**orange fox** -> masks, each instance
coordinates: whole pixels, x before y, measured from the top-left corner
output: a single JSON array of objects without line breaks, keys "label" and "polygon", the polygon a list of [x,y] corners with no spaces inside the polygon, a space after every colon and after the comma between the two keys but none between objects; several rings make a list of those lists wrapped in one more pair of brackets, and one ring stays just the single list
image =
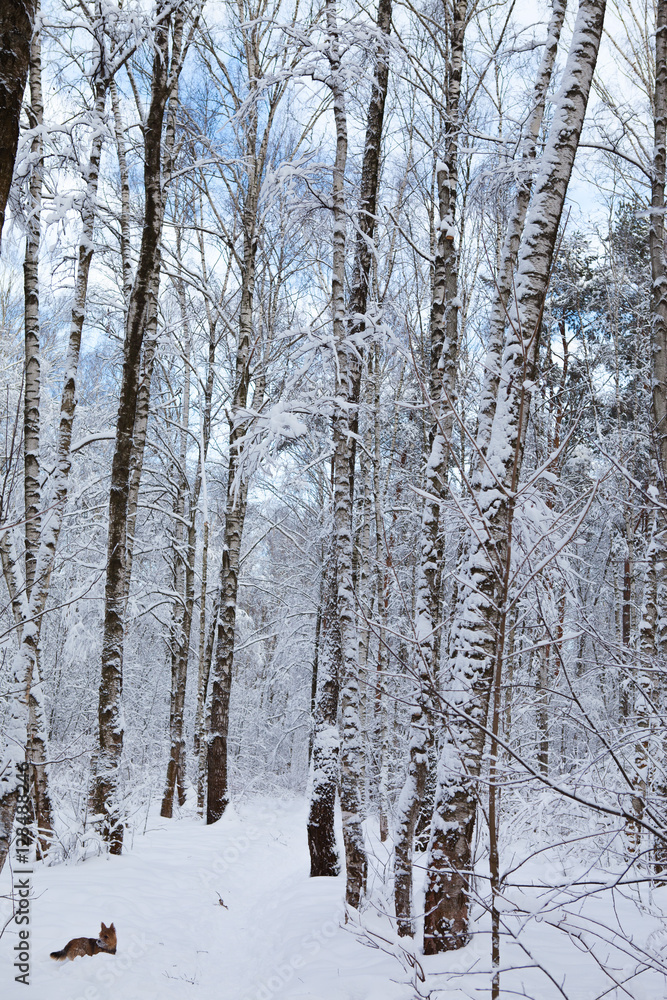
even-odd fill
[{"label": "orange fox", "polygon": [[62,950],[50,953],[50,957],[56,960],[72,960],[76,957],[86,955],[91,956],[101,953],[115,954],[117,942],[116,934],[113,922],[108,928],[102,922],[100,935],[98,939],[82,937],[70,940]]}]

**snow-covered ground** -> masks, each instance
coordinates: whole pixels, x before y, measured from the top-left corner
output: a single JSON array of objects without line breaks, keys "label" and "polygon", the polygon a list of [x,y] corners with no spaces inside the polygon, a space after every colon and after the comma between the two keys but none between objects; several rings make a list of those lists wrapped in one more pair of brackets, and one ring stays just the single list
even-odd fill
[{"label": "snow-covered ground", "polygon": [[[147,830],[122,857],[96,857],[79,864],[37,865],[33,877],[31,991],[13,981],[13,949],[18,939],[13,923],[0,940],[0,995],[3,999],[30,996],[43,1000],[149,1000],[197,998],[216,1000],[267,1000],[275,996],[304,1000],[403,1000],[411,991],[389,980],[402,970],[390,957],[362,946],[341,926],[344,879],[309,879],[305,805],[262,800],[235,810],[231,806],[218,824],[208,827],[196,820],[166,821],[152,817]],[[101,921],[116,924],[118,953],[55,963],[48,954],[76,936],[98,936]],[[3,873],[2,892],[8,891],[7,873]]]},{"label": "snow-covered ground", "polygon": [[[40,1000],[344,1000],[413,1000],[408,962],[396,959],[390,921],[371,904],[361,917],[371,936],[386,949],[366,947],[343,923],[344,879],[309,879],[305,803],[261,799],[229,809],[221,821],[210,828],[195,819],[167,821],[151,816],[145,835],[137,835],[122,858],[96,857],[79,864],[37,865],[32,881],[30,990],[14,981],[13,951],[18,939],[16,926],[11,922],[0,940],[0,994],[4,1000],[28,996]],[[520,932],[525,950],[504,941],[503,964],[518,967],[503,974],[501,997],[526,996],[541,1000],[565,996],[573,1000],[631,997],[635,1000],[665,1000],[667,988],[663,975],[642,971],[636,946],[659,955],[667,945],[667,935],[655,913],[658,894],[666,889],[655,891],[650,914],[640,899],[607,893],[570,906],[568,915],[553,893],[514,890],[511,899],[525,911],[520,917],[506,904],[507,927]],[[482,931],[461,953],[418,960],[428,976],[420,994],[436,1000],[489,997],[489,936],[483,920]],[[101,922],[114,923],[118,934],[118,953],[56,964],[48,955],[76,936],[97,936]],[[382,910],[381,870],[388,860],[385,846],[377,844],[371,897]],[[3,925],[10,911],[6,896],[1,902]],[[571,936],[551,925],[568,921]],[[9,872],[2,876],[1,892],[8,893]],[[541,962],[552,979],[530,965]],[[533,881],[537,868],[523,878]]]}]

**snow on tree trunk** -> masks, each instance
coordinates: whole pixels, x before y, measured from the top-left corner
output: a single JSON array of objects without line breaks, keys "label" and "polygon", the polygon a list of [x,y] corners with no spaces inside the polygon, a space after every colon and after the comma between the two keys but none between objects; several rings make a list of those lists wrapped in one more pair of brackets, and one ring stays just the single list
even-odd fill
[{"label": "snow on tree trunk", "polygon": [[458,602],[451,630],[448,728],[439,762],[438,784],[429,857],[425,907],[424,950],[427,955],[462,947],[469,939],[469,887],[476,808],[476,780],[482,771],[484,734],[496,656],[502,656],[501,642],[514,501],[521,469],[530,396],[543,307],[565,197],[582,128],[601,37],[605,8],[604,0],[581,0],[561,87],[554,102],[554,116],[541,160],[518,258],[515,300],[509,311],[498,392],[487,457],[475,503],[477,516],[468,537]]},{"label": "snow on tree trunk", "polygon": [[[82,230],[79,244],[75,287],[65,364],[56,450],[56,461],[48,514],[43,517],[31,596],[23,615],[20,646],[13,660],[7,687],[10,699],[9,718],[6,727],[6,744],[0,764],[0,871],[8,853],[19,785],[17,765],[24,760],[30,722],[28,693],[32,678],[38,676],[37,664],[39,633],[38,622],[46,604],[59,536],[68,495],[71,458],[72,431],[77,402],[77,377],[90,269],[94,249],[93,240],[100,161],[104,132],[101,126],[94,131],[87,173],[87,183],[81,212]],[[98,76],[95,86],[95,100],[92,121],[102,123],[107,89],[106,81]]]},{"label": "snow on tree trunk", "polygon": [[[347,440],[350,468],[349,488],[350,504],[350,533],[352,529],[356,457],[356,437],[359,431],[359,409],[365,340],[373,331],[373,323],[367,318],[374,253],[377,204],[385,107],[389,76],[388,39],[391,30],[392,0],[379,0],[377,14],[377,35],[373,81],[367,113],[351,286],[348,301],[348,335],[354,349],[347,348],[345,363],[348,367],[349,436]],[[356,701],[357,720],[349,713],[350,754],[344,744],[343,761],[343,776],[348,761],[353,762],[358,787],[353,794],[359,797],[359,802],[351,800],[348,804],[360,812],[365,795],[365,730],[361,718],[363,708],[368,706],[368,685],[363,703],[359,689],[359,678],[365,675],[369,638],[367,629],[362,634],[357,624],[357,643],[355,672],[356,694],[350,688],[350,693]],[[350,863],[354,865],[356,882],[365,883],[366,865],[361,827],[351,822],[346,841],[351,852],[348,856],[348,902],[358,906],[357,887],[350,880]],[[340,177],[342,198],[348,139],[345,135],[345,150],[337,145],[337,153],[341,159]],[[344,104],[340,105],[335,124],[346,129]],[[371,522],[367,517],[362,527],[363,537],[367,540]],[[362,558],[361,575],[367,579],[366,560]],[[335,9],[331,6],[332,24],[336,29]],[[344,256],[345,231],[342,235],[342,252]],[[344,687],[342,703],[346,704],[346,691]],[[360,594],[366,593],[362,582]],[[370,468],[366,476],[370,484]],[[367,541],[363,550],[368,553]],[[360,728],[354,733],[355,723]]]},{"label": "snow on tree trunk", "polygon": [[37,831],[37,848],[42,857],[46,855],[53,832],[52,810],[46,765],[48,758],[48,728],[44,703],[44,693],[42,685],[41,664],[41,644],[38,642],[34,664],[34,672],[30,679],[28,702],[28,756],[31,766],[31,795]]},{"label": "snow on tree trunk", "polygon": [[[166,17],[155,28],[150,104],[144,131],[144,222],[137,269],[126,317],[122,373],[110,487],[103,637],[98,712],[99,742],[95,765],[96,769],[94,799],[96,813],[101,817],[101,832],[113,855],[122,852],[123,822],[119,798],[118,775],[121,761],[124,727],[121,703],[125,614],[127,590],[127,551],[128,507],[133,439],[136,427],[137,401],[140,385],[142,348],[151,292],[159,274],[160,256],[159,252],[164,212],[164,193],[162,185],[162,138],[164,117],[169,95],[169,32],[171,17]],[[176,28],[183,23],[177,17],[174,35],[174,57],[180,52]]]},{"label": "snow on tree trunk", "polygon": [[561,31],[566,11],[567,0],[552,0],[552,13],[547,32],[547,36],[533,93],[532,108],[527,124],[522,153],[522,172],[519,177],[515,196],[502,247],[488,327],[483,385],[481,390],[477,434],[478,461],[483,459],[488,448],[497,396],[506,319],[513,287],[514,272],[532,189],[534,163],[537,151],[537,142],[544,117],[547,96],[553,73]]},{"label": "snow on tree trunk", "polygon": [[[171,689],[169,727],[170,737],[170,756],[167,768],[166,785],[160,815],[168,818],[172,817],[174,797],[177,790],[179,805],[183,805],[185,768],[183,728],[187,669],[194,594],[194,550],[196,542],[196,526],[192,514],[192,501],[190,507],[190,521],[186,537],[185,528],[185,499],[189,489],[186,472],[190,403],[190,364],[191,340],[183,280],[178,278],[177,287],[185,345],[183,361],[183,385],[179,424],[179,442],[178,463],[175,473],[177,482],[172,533],[173,589],[175,597],[172,607],[169,641],[171,664]],[[176,240],[177,261],[181,263],[180,230]]]},{"label": "snow on tree trunk", "polygon": [[31,168],[29,214],[24,261],[24,325],[25,347],[24,402],[24,498],[25,524],[25,583],[28,600],[33,586],[40,532],[40,329],[38,264],[39,260],[43,174],[43,141],[42,137],[43,119],[43,104],[41,78],[41,44],[40,29],[38,24],[31,41],[29,78],[30,86],[30,101],[27,109],[30,128],[34,131],[31,146]]},{"label": "snow on tree trunk", "polygon": [[110,86],[110,90],[114,119],[114,126],[121,187],[120,241],[123,285],[123,294],[126,308],[128,307],[132,288],[132,266],[130,256],[131,248],[130,225],[131,213],[129,172],[126,153],[125,130],[122,119],[116,83],[112,80]]},{"label": "snow on tree trunk", "polygon": [[340,628],[337,610],[336,577],[333,552],[329,552],[325,560],[322,587],[322,602],[313,742],[310,801],[307,831],[311,865],[310,870],[311,877],[335,877],[341,872],[334,827],[336,792],[338,787],[340,742],[337,720],[341,663],[341,647]]},{"label": "snow on tree trunk", "polygon": [[[43,175],[43,141],[41,132],[43,125],[43,104],[41,74],[41,26],[37,23],[31,40],[29,73],[30,101],[27,109],[29,125],[34,132],[31,148],[31,164],[29,216],[24,261],[24,323],[25,345],[24,406],[24,430],[25,594],[28,602],[31,596],[41,532],[40,443],[40,326],[38,265],[39,261]],[[34,675],[28,677],[28,739],[26,756],[31,765],[31,788],[34,815],[39,833],[38,847],[42,855],[46,853],[52,828],[51,806],[45,762],[47,758],[47,732],[43,705],[38,644]],[[36,13],[38,23],[40,13],[38,5]],[[37,625],[41,631],[41,618]]]},{"label": "snow on tree trunk", "polygon": [[[367,113],[364,152],[362,161],[352,277],[348,300],[349,334],[357,350],[350,358],[352,402],[355,408],[351,411],[351,431],[356,435],[359,429],[358,410],[360,395],[364,340],[372,330],[372,324],[367,319],[368,301],[371,288],[371,274],[374,257],[374,240],[385,106],[389,75],[388,46],[386,41],[391,29],[392,0],[379,0],[377,16],[378,37],[373,82]],[[354,498],[356,440],[353,436],[350,443],[352,468],[352,494]]]},{"label": "snow on tree trunk", "polygon": [[381,443],[382,435],[380,407],[381,387],[379,344],[374,344],[372,375],[374,399],[374,432],[373,487],[375,533],[377,616],[377,672],[374,710],[375,714],[374,727],[377,750],[379,757],[379,787],[378,791],[380,835],[382,842],[386,841],[389,831],[388,770],[388,735],[386,677],[388,656],[385,630],[388,616],[391,555],[391,541],[389,551],[385,552]]},{"label": "snow on tree trunk", "polygon": [[417,695],[411,714],[408,769],[397,807],[395,843],[395,903],[398,933],[402,936],[412,935],[412,863],[416,825],[426,787],[432,743],[432,693],[436,687],[440,585],[443,542],[440,526],[440,507],[447,490],[447,472],[454,419],[458,348],[458,258],[455,222],[458,164],[459,109],[468,0],[461,0],[453,5],[447,57],[445,150],[436,168],[439,204],[430,324],[429,402],[433,421],[429,436],[430,451],[426,465],[420,539],[420,557],[417,573],[413,669],[418,684]]},{"label": "snow on tree trunk", "polygon": [[229,801],[227,756],[228,752],[229,708],[233,669],[239,571],[242,537],[247,507],[248,481],[238,482],[243,440],[246,430],[240,414],[247,408],[250,379],[251,349],[253,334],[253,307],[257,242],[254,235],[257,217],[258,177],[249,181],[251,192],[244,214],[244,257],[233,407],[229,439],[227,490],[223,551],[220,574],[221,609],[217,629],[217,642],[213,671],[207,757],[208,788],[207,793],[207,823],[216,822],[222,815]]},{"label": "snow on tree trunk", "polygon": [[[194,737],[194,750],[197,760],[197,800],[199,813],[203,814],[206,795],[207,758],[206,735],[206,704],[210,673],[221,603],[221,590],[217,588],[207,640],[206,619],[206,604],[209,546],[209,516],[206,471],[206,460],[211,430],[211,415],[213,388],[215,375],[216,320],[206,299],[206,307],[209,332],[207,371],[204,393],[204,404],[200,416],[199,460],[201,467],[203,494],[203,517],[204,521],[202,555],[197,695]],[[203,275],[206,276],[206,263],[203,236],[200,232],[199,240]]]},{"label": "snow on tree trunk", "polygon": [[150,402],[153,371],[157,351],[158,331],[158,302],[159,270],[155,273],[148,297],[147,315],[145,323],[140,382],[137,397],[135,422],[130,463],[131,467],[127,505],[127,543],[125,579],[125,610],[129,599],[134,558],[134,548],[139,496],[150,413]]},{"label": "snow on tree trunk", "polygon": [[256,414],[263,406],[266,378],[253,326],[257,256],[261,221],[260,198],[272,129],[277,109],[284,92],[283,86],[275,88],[268,102],[268,113],[262,117],[264,129],[260,139],[260,119],[258,103],[262,98],[260,83],[262,71],[259,33],[252,24],[245,40],[244,51],[250,94],[244,119],[244,154],[247,166],[247,182],[243,193],[238,193],[242,206],[240,222],[243,235],[243,254],[241,262],[241,297],[229,436],[226,508],[219,590],[221,603],[213,671],[210,712],[210,729],[207,736],[207,824],[217,821],[223,813],[229,800],[227,761],[227,746],[229,722],[229,702],[233,677],[234,650],[241,544],[247,507],[248,483],[242,472],[251,379],[254,383],[251,407]]},{"label": "snow on tree trunk", "polygon": [[[229,801],[228,774],[228,752],[229,706],[231,691],[241,544],[247,504],[247,484],[241,484],[235,497],[234,482],[238,459],[232,459],[230,452],[228,495],[225,523],[224,544],[220,576],[221,596],[221,606],[217,629],[217,643],[213,669],[207,760],[208,779],[207,798],[207,824],[214,823],[221,817]],[[240,437],[236,426],[230,435],[230,445],[237,446],[232,440],[234,432]]]},{"label": "snow on tree trunk", "polygon": [[[172,688],[170,714],[170,759],[168,767],[166,788],[162,808],[162,816],[172,816],[174,792],[177,791],[179,806],[185,803],[185,767],[184,712],[188,665],[195,596],[195,566],[197,535],[197,513],[204,474],[206,442],[202,442],[194,485],[189,491],[186,473],[190,400],[190,349],[191,341],[184,282],[179,278],[177,286],[182,325],[186,336],[186,346],[184,356],[184,383],[180,422],[181,432],[179,463],[181,480],[177,505],[181,510],[181,518],[185,515],[184,498],[188,494],[188,512],[187,533],[183,540],[185,524],[181,521],[179,530],[177,517],[174,528],[179,543],[174,548],[174,557],[179,563],[173,567],[178,580],[174,589],[179,596],[172,613],[172,631],[170,639],[172,654]],[[202,576],[203,599],[205,602],[206,574],[205,555]],[[177,240],[177,255],[180,264],[180,236]],[[185,560],[183,565],[182,549],[185,548]],[[205,519],[205,537],[207,532]]]},{"label": "snow on tree trunk", "polygon": [[203,814],[207,796],[208,755],[207,734],[210,730],[210,715],[206,710],[211,670],[216,647],[222,601],[222,592],[218,583],[207,636],[202,656],[200,651],[200,657],[198,677],[198,695],[196,724],[199,732],[199,751],[197,788],[198,798],[198,811]]},{"label": "snow on tree trunk", "polygon": [[[642,649],[663,656],[667,651],[667,527],[665,520],[667,505],[667,263],[665,259],[665,187],[667,152],[667,0],[656,1],[654,125],[654,143],[649,238],[652,278],[651,316],[652,320],[652,403],[658,474],[658,494],[662,507],[657,516],[648,555],[650,565],[648,581],[652,586],[651,599],[645,602],[649,618],[648,627],[654,627],[654,640],[647,640],[647,626],[642,627]],[[659,870],[667,869],[667,839],[657,840],[654,849],[655,861]],[[664,814],[667,801],[667,782],[663,777],[656,791]],[[661,755],[663,763],[667,752],[667,743],[663,740]],[[664,705],[664,691],[660,700]],[[664,762],[660,770],[664,776]]]},{"label": "snow on tree trunk", "polygon": [[353,544],[352,523],[353,457],[350,440],[354,418],[350,408],[354,401],[354,372],[353,349],[346,341],[345,300],[344,287],[345,271],[346,223],[344,182],[347,153],[347,127],[344,80],[341,71],[338,28],[334,0],[327,0],[326,13],[330,78],[336,134],[336,153],[333,171],[332,195],[333,213],[332,294],[333,332],[336,355],[336,400],[333,417],[333,528],[336,574],[337,611],[341,638],[340,695],[343,733],[340,760],[340,792],[346,862],[346,899],[349,906],[358,907],[365,886],[367,865],[362,824],[362,798],[363,752],[359,714],[359,690],[356,610],[353,588]]},{"label": "snow on tree trunk", "polygon": [[[202,489],[203,527],[199,627],[197,696],[194,730],[194,750],[197,766],[197,788],[198,812],[203,813],[205,794],[206,763],[205,744],[205,708],[213,649],[213,645],[219,609],[219,601],[216,597],[209,649],[206,639],[206,601],[208,578],[209,532],[209,516],[206,471],[206,460],[210,436],[212,399],[215,369],[216,323],[206,302],[209,331],[207,370],[204,392],[203,406],[200,412],[199,456]],[[205,259],[202,240],[202,272],[206,274]]]}]

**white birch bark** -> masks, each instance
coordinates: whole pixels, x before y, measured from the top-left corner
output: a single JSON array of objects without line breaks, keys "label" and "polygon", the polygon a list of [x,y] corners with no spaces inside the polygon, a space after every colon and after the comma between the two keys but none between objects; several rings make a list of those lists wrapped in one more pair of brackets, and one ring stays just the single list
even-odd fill
[{"label": "white birch bark", "polygon": [[19,783],[17,765],[23,761],[28,738],[29,710],[27,695],[31,678],[37,675],[39,632],[38,620],[45,606],[68,494],[71,465],[72,430],[77,400],[77,376],[90,270],[94,247],[93,240],[100,160],[104,136],[103,118],[107,89],[107,81],[98,77],[95,87],[95,101],[92,119],[97,125],[93,132],[82,211],[82,230],[79,245],[74,296],[65,363],[65,372],[56,447],[56,465],[52,480],[52,491],[49,514],[43,518],[34,573],[34,582],[24,619],[19,650],[13,660],[8,686],[10,710],[6,732],[7,738],[0,764],[0,870],[8,853]]},{"label": "white birch bark", "polygon": [[[40,342],[39,263],[43,174],[43,105],[41,71],[41,12],[37,4],[34,31],[31,41],[29,76],[30,100],[27,110],[30,128],[35,131],[31,147],[30,210],[24,260],[24,321],[25,343],[24,407],[24,498],[25,534],[24,579],[26,600],[31,596],[41,532],[40,445]],[[47,759],[47,733],[43,707],[43,694],[40,671],[40,647],[38,642],[32,675],[28,676],[28,732],[27,759],[31,766],[31,791],[35,820],[38,829],[37,848],[42,855],[46,854],[52,829],[51,807],[45,763]],[[37,624],[41,631],[41,618]]]},{"label": "white birch bark", "polygon": [[506,319],[513,287],[514,272],[531,194],[538,138],[543,122],[547,96],[551,81],[568,0],[552,0],[552,13],[547,32],[547,36],[533,93],[531,110],[522,149],[520,169],[515,197],[503,242],[489,321],[485,361],[485,372],[481,391],[476,441],[478,452],[478,474],[488,448],[497,396]]},{"label": "white birch bark", "polygon": [[121,188],[120,240],[123,293],[126,308],[128,307],[132,288],[132,268],[130,256],[131,245],[130,228],[130,192],[129,171],[127,161],[125,137],[125,130],[122,118],[118,93],[115,81],[111,80],[110,93],[114,118],[114,124]]},{"label": "white birch bark", "polygon": [[389,566],[390,554],[385,551],[381,448],[380,379],[379,345],[375,344],[373,353],[374,425],[373,493],[374,505],[376,576],[375,588],[377,603],[377,640],[378,644],[377,661],[377,673],[374,704],[376,749],[379,755],[379,787],[378,791],[380,836],[382,842],[386,841],[389,831],[388,760],[388,743],[386,675],[387,669],[386,625],[389,601]]},{"label": "white birch bark", "polygon": [[27,108],[29,124],[34,133],[31,148],[30,202],[24,261],[24,322],[25,344],[24,405],[24,495],[25,529],[25,583],[28,600],[33,585],[40,531],[40,331],[39,292],[39,261],[43,175],[43,106],[41,76],[41,29],[38,19],[31,43],[29,78],[30,102]]},{"label": "white birch bark", "polygon": [[358,648],[356,630],[356,612],[353,589],[352,479],[352,459],[350,447],[351,416],[349,404],[354,400],[353,365],[350,348],[346,342],[345,296],[344,292],[346,229],[344,181],[347,156],[347,123],[344,82],[341,71],[337,17],[334,0],[327,0],[326,15],[330,78],[336,134],[336,153],[333,171],[332,195],[333,213],[332,294],[333,334],[336,352],[336,402],[333,419],[333,523],[337,610],[341,643],[340,695],[342,722],[342,744],[340,758],[340,793],[346,862],[346,900],[350,906],[358,907],[365,887],[367,865],[362,824],[362,800],[363,754],[359,715]]},{"label": "white birch bark", "polygon": [[514,499],[521,469],[532,378],[537,353],[542,311],[564,202],[583,123],[602,32],[605,8],[604,0],[581,0],[561,88],[554,102],[554,116],[535,181],[532,200],[518,258],[515,298],[506,329],[499,387],[486,464],[475,502],[480,514],[468,536],[466,558],[450,640],[449,730],[440,759],[432,837],[429,852],[424,948],[427,955],[464,946],[469,937],[468,893],[472,858],[472,841],[476,812],[476,779],[481,771],[485,739],[484,732],[496,659],[502,655]]}]

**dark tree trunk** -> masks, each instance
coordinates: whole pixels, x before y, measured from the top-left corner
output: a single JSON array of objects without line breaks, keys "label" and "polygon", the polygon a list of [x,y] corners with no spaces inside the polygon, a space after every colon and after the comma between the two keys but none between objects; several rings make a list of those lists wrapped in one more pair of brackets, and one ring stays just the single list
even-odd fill
[{"label": "dark tree trunk", "polygon": [[411,717],[408,770],[397,808],[395,847],[395,905],[399,936],[413,935],[412,896],[412,876],[414,837],[427,787],[429,761],[433,755],[433,722],[432,701],[438,670],[441,570],[443,551],[443,535],[440,529],[440,508],[445,496],[454,417],[459,333],[457,232],[455,223],[458,182],[458,147],[460,124],[460,95],[468,11],[467,0],[455,0],[450,12],[451,26],[448,34],[447,73],[445,85],[446,119],[443,156],[436,172],[438,192],[439,224],[435,252],[430,320],[429,413],[431,419],[422,516],[414,630],[416,645],[413,671],[418,680],[417,694]]},{"label": "dark tree trunk", "polygon": [[316,617],[313,663],[311,679],[311,729],[309,737],[309,747],[308,760],[310,765],[312,757],[314,729],[317,699],[318,672],[319,666],[319,656],[321,633],[322,609],[323,592],[321,582]]},{"label": "dark tree trunk", "polygon": [[337,601],[333,555],[329,553],[325,563],[322,591],[322,607],[320,631],[319,656],[312,757],[312,786],[307,830],[311,864],[310,877],[322,876],[335,877],[340,873],[340,864],[334,829],[335,807],[339,763],[340,741],[337,725],[339,682],[342,655],[339,620],[336,605]]},{"label": "dark tree trunk", "polygon": [[[207,823],[216,822],[222,815],[229,800],[227,748],[229,720],[229,703],[232,683],[239,569],[242,537],[247,505],[248,483],[239,476],[245,434],[248,426],[243,414],[248,407],[253,358],[253,316],[258,238],[258,220],[259,198],[271,126],[279,98],[274,96],[262,138],[258,144],[258,109],[253,97],[247,116],[245,151],[249,166],[247,187],[242,210],[243,255],[241,274],[241,296],[231,424],[229,438],[227,492],[222,562],[220,576],[221,610],[217,632],[217,643],[213,671],[207,762],[208,781],[207,800]],[[259,55],[256,47],[257,39],[254,35],[247,45],[248,73],[255,89],[259,70]],[[251,406],[256,412],[263,403],[264,376],[255,358],[255,387]]]},{"label": "dark tree trunk", "polygon": [[123,823],[119,800],[118,778],[123,742],[123,729],[121,705],[124,628],[127,587],[127,543],[128,509],[132,449],[136,418],[137,399],[140,385],[142,347],[152,289],[159,273],[160,243],[164,211],[164,195],[161,176],[163,123],[169,95],[168,78],[168,58],[170,18],[166,18],[155,28],[151,100],[144,133],[144,175],[145,207],[141,247],[125,325],[124,355],[110,489],[104,625],[98,717],[99,721],[99,746],[96,763],[95,808],[97,814],[102,816],[102,836],[110,845],[111,854],[120,854],[123,841]]},{"label": "dark tree trunk", "polygon": [[[225,526],[220,579],[221,611],[218,623],[216,652],[214,662],[207,760],[208,781],[207,800],[207,824],[216,822],[222,815],[229,801],[227,748],[229,721],[229,703],[231,691],[241,547],[247,504],[248,482],[237,482],[245,424],[233,420],[230,428]],[[246,214],[244,260],[236,369],[236,384],[234,396],[234,413],[244,410],[248,405],[256,251],[257,247],[254,231],[257,207],[255,203],[248,206]]]},{"label": "dark tree trunk", "polygon": [[4,222],[6,205],[10,190],[18,143],[20,127],[20,115],[29,69],[31,39],[35,20],[36,0],[3,0],[0,4],[0,108],[3,112],[0,116],[0,240]]},{"label": "dark tree trunk", "polygon": [[[360,184],[360,195],[357,222],[352,279],[348,301],[350,334],[362,334],[367,327],[367,315],[371,273],[373,261],[373,251],[384,117],[389,71],[387,43],[384,39],[379,41],[378,46],[372,92],[368,108],[365,141]],[[351,432],[356,435],[358,431],[358,407],[360,399],[362,365],[360,352],[352,363],[351,386],[352,402],[355,407],[351,421]],[[377,26],[381,33],[388,38],[391,28],[392,0],[378,0]],[[351,441],[351,489],[353,495],[356,451],[355,437]]]},{"label": "dark tree trunk", "polygon": [[227,511],[221,571],[221,611],[218,622],[216,652],[213,667],[214,672],[211,697],[210,729],[208,739],[208,755],[207,824],[215,823],[222,816],[229,801],[228,776],[228,750],[229,706],[231,690],[241,544],[247,503],[247,484],[240,485],[236,499],[233,486],[236,463],[230,459]]}]

